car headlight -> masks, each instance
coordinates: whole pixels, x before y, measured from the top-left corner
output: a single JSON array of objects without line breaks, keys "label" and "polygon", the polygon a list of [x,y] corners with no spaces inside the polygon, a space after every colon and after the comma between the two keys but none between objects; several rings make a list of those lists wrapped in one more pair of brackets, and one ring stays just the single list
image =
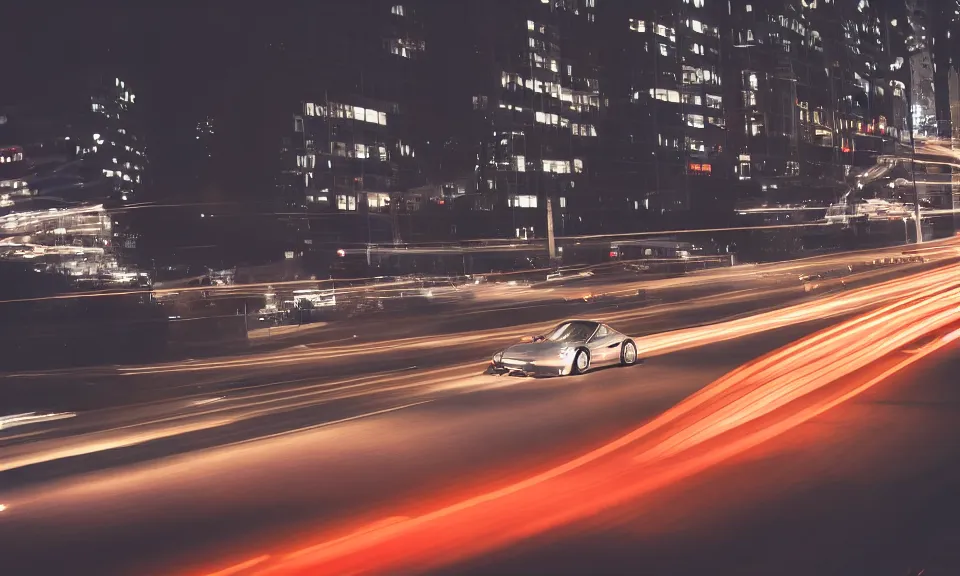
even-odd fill
[{"label": "car headlight", "polygon": [[497,365],[501,364],[503,357],[503,351],[501,351],[494,354],[493,359],[494,364],[498,364]]}]

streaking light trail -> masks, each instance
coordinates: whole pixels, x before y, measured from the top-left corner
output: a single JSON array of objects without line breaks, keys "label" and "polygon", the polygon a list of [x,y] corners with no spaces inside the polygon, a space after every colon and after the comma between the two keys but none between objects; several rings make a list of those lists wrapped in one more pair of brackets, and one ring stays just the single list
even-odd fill
[{"label": "streaking light trail", "polygon": [[[925,274],[906,279],[900,287],[909,290],[888,304],[800,340],[732,371],[645,425],[597,449],[519,481],[491,490],[483,490],[452,502],[432,502],[428,500],[405,515],[403,510],[384,511],[385,521],[363,527],[335,527],[314,543],[273,555],[257,567],[257,574],[319,574],[400,573],[427,570],[481,554],[592,516],[708,468],[772,438],[852,398],[912,364],[960,339],[960,276],[956,267],[950,267],[948,275]],[[902,351],[908,344],[917,344],[907,354]]]},{"label": "streaking light trail", "polygon": [[[941,285],[960,277],[960,265],[949,265],[938,270],[843,293],[822,299],[727,322],[663,333],[635,339],[641,356],[647,357],[723,341],[795,324],[854,312],[892,300],[908,296],[919,290]],[[119,369],[122,374],[135,375],[234,369],[306,363],[369,354],[369,344],[332,346],[321,349],[256,355],[243,358]],[[523,336],[543,326],[521,326],[509,331],[497,330],[475,331],[448,336],[442,339],[461,345],[498,339],[506,340]],[[436,349],[438,337],[429,336],[394,340],[378,344],[378,350],[383,351]],[[597,320],[613,323],[644,314],[644,311],[630,310],[597,316]]]}]

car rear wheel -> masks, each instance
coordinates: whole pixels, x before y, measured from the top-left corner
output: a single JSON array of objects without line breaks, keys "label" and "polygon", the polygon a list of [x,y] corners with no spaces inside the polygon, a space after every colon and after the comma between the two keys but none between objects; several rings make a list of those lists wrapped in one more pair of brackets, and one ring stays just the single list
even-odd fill
[{"label": "car rear wheel", "polygon": [[580,349],[575,354],[572,364],[572,374],[582,374],[589,369],[589,354],[586,350]]},{"label": "car rear wheel", "polygon": [[638,361],[638,356],[636,344],[633,341],[629,340],[622,345],[620,359],[621,366],[629,366],[634,364]]}]

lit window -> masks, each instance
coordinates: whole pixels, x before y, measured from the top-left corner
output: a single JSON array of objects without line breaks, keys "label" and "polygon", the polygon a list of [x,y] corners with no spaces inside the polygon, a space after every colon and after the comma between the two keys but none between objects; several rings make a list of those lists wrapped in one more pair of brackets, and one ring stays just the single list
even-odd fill
[{"label": "lit window", "polygon": [[518,155],[513,158],[512,163],[513,164],[512,168],[519,172],[525,172],[526,164],[524,155]]},{"label": "lit window", "polygon": [[574,167],[574,172],[577,173],[582,173],[583,171],[583,161],[580,159],[574,159],[573,163]]},{"label": "lit window", "polygon": [[537,196],[533,195],[515,195],[508,198],[508,206],[516,208],[537,208]]},{"label": "lit window", "polygon": [[748,4],[745,7],[745,11],[749,13],[750,12],[752,12],[752,5]]},{"label": "lit window", "polygon": [[650,89],[650,96],[658,100],[666,101],[674,103],[680,102],[680,94],[677,90],[662,89],[659,88],[655,89]]},{"label": "lit window", "polygon": [[355,144],[355,158],[366,159],[368,158],[368,149],[366,145],[362,144]]},{"label": "lit window", "polygon": [[572,124],[571,129],[573,135],[580,136],[592,137],[597,135],[595,126],[588,124]]},{"label": "lit window", "polygon": [[693,0],[693,6],[699,8],[704,6],[704,0]]},{"label": "lit window", "polygon": [[544,159],[542,162],[542,170],[545,172],[561,174],[566,174],[570,173],[570,162],[563,160],[550,160]]},{"label": "lit window", "polygon": [[564,197],[560,197],[559,202],[560,208],[566,208],[566,198]]},{"label": "lit window", "polygon": [[704,119],[703,115],[693,114],[686,114],[686,122],[687,126],[697,128],[704,128]]},{"label": "lit window", "polygon": [[703,27],[702,23],[696,20],[688,20],[688,25],[694,32],[703,33]]},{"label": "lit window", "polygon": [[406,15],[405,14],[404,7],[401,5],[396,5],[391,8],[391,13],[395,15],[402,16]]},{"label": "lit window", "polygon": [[639,32],[645,32],[646,30],[645,21],[641,20],[631,19],[629,21],[629,29]]}]

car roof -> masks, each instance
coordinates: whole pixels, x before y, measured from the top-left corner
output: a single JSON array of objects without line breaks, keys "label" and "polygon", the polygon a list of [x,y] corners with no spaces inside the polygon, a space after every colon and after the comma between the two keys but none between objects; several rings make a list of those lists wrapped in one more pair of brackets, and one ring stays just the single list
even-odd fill
[{"label": "car roof", "polygon": [[555,324],[559,326],[570,323],[585,324],[596,327],[603,323],[593,320],[577,319],[568,319]]}]

